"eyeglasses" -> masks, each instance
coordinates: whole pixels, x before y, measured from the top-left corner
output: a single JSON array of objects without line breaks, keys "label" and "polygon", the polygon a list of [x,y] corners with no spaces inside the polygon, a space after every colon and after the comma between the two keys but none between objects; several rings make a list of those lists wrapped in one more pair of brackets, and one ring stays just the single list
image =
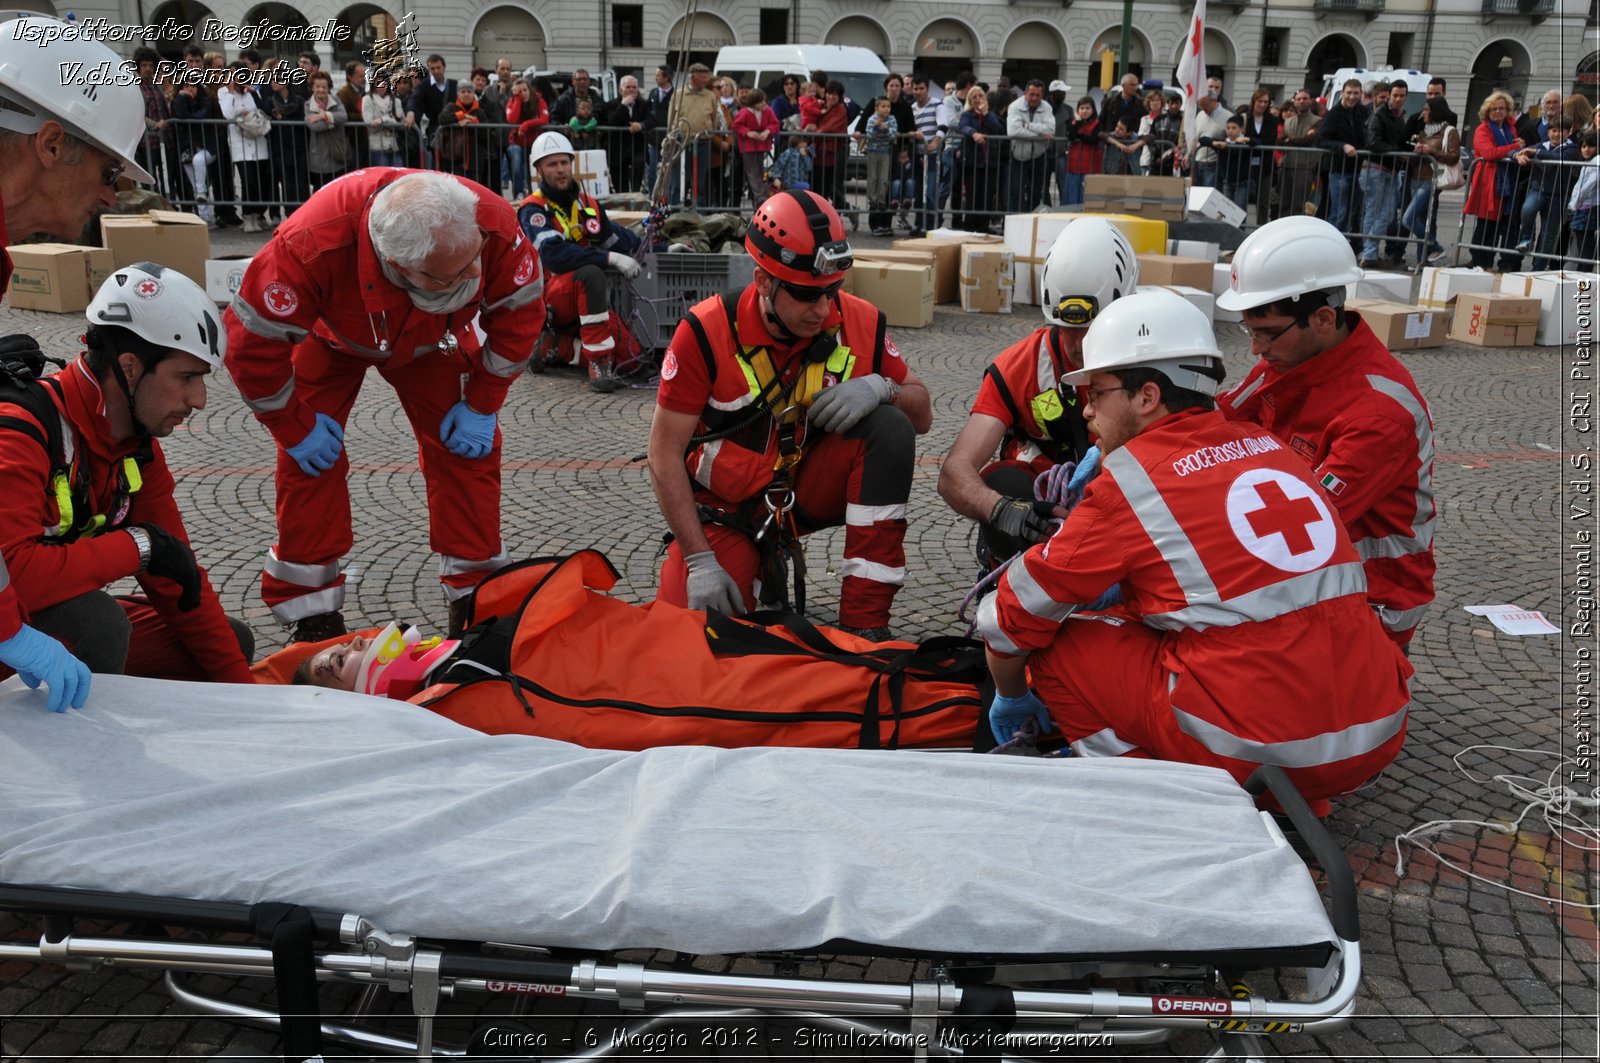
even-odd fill
[{"label": "eyeglasses", "polygon": [[447,279],[438,277],[426,271],[419,266],[410,268],[412,272],[416,273],[437,284],[447,287],[454,286],[468,270],[480,260],[487,241],[487,235],[480,230],[481,240],[478,248],[461,269],[453,276]]},{"label": "eyeglasses", "polygon": [[119,162],[114,162],[106,165],[101,172],[102,184],[107,187],[115,187],[125,172],[126,165]]},{"label": "eyeglasses", "polygon": [[1270,346],[1291,329],[1302,326],[1304,322],[1297,320],[1271,331],[1254,329],[1242,322],[1238,324],[1238,328],[1247,341],[1253,344],[1258,340]]},{"label": "eyeglasses", "polygon": [[1097,405],[1102,395],[1111,392],[1125,392],[1130,390],[1124,386],[1114,386],[1097,389],[1092,389],[1086,392],[1089,404],[1093,405]]},{"label": "eyeglasses", "polygon": [[831,299],[838,295],[843,286],[843,282],[821,288],[801,286],[785,281],[778,281],[776,285],[793,299],[801,303],[812,304],[824,298]]}]

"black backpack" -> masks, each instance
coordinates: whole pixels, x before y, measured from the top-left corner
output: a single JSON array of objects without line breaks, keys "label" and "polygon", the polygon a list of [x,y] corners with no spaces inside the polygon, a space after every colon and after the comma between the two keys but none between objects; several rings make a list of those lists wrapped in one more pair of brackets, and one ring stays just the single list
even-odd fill
[{"label": "black backpack", "polygon": [[68,471],[60,414],[55,400],[63,398],[59,382],[44,374],[48,364],[65,369],[65,362],[45,356],[34,338],[24,333],[0,337],[0,406],[17,406],[31,414],[33,421],[0,412],[0,429],[20,432],[32,439],[44,450],[50,460],[52,481],[59,472]]}]

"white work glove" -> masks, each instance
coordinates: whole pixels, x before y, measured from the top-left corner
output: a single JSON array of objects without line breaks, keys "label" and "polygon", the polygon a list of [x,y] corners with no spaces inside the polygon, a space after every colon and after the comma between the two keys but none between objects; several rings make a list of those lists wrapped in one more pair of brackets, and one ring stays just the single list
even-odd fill
[{"label": "white work glove", "polygon": [[641,263],[636,259],[618,252],[608,252],[608,261],[610,265],[628,279],[635,279],[640,275],[642,268]]},{"label": "white work glove", "polygon": [[866,376],[851,379],[824,389],[812,402],[809,415],[810,423],[827,432],[841,434],[849,430],[880,405],[891,400],[895,391],[889,380],[880,374],[871,374]]},{"label": "white work glove", "polygon": [[667,248],[668,252],[673,253],[693,252],[695,250],[692,244],[680,242],[673,242]]},{"label": "white work glove", "polygon": [[736,616],[745,612],[743,596],[739,587],[718,561],[714,552],[710,550],[684,556],[688,570],[687,583],[687,604],[689,609],[706,610],[714,609],[727,615]]}]

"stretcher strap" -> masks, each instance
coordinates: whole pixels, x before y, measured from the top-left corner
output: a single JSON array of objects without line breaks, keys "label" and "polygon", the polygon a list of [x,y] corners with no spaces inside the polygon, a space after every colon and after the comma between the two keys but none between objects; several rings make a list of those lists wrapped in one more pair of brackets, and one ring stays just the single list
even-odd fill
[{"label": "stretcher strap", "polygon": [[[1016,1011],[1013,991],[1009,987],[986,985],[964,985],[960,1002],[954,1010],[954,1023],[960,1043],[967,1048],[962,1058],[970,1063],[998,1063],[1003,1056],[998,1047],[1003,1044],[1003,1035],[1010,1031],[1016,1022]],[[991,1051],[973,1051],[972,1045],[986,1045]]]},{"label": "stretcher strap", "polygon": [[320,1060],[322,1049],[315,957],[313,950],[314,928],[310,910],[298,905],[264,903],[251,906],[251,920],[257,933],[270,939],[284,1057],[286,1061]]}]

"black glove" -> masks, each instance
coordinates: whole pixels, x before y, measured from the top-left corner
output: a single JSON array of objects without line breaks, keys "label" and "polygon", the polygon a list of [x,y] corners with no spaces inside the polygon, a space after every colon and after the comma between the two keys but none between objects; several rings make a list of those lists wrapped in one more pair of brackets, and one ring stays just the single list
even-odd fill
[{"label": "black glove", "polygon": [[141,526],[150,538],[150,559],[146,570],[150,575],[175,580],[183,590],[177,603],[180,611],[189,612],[200,606],[201,575],[192,551],[183,541],[158,525],[146,524]]},{"label": "black glove", "polygon": [[999,533],[1031,543],[1040,543],[1052,534],[1051,522],[1054,508],[1051,503],[1015,497],[1002,497],[992,509],[988,523]]}]

